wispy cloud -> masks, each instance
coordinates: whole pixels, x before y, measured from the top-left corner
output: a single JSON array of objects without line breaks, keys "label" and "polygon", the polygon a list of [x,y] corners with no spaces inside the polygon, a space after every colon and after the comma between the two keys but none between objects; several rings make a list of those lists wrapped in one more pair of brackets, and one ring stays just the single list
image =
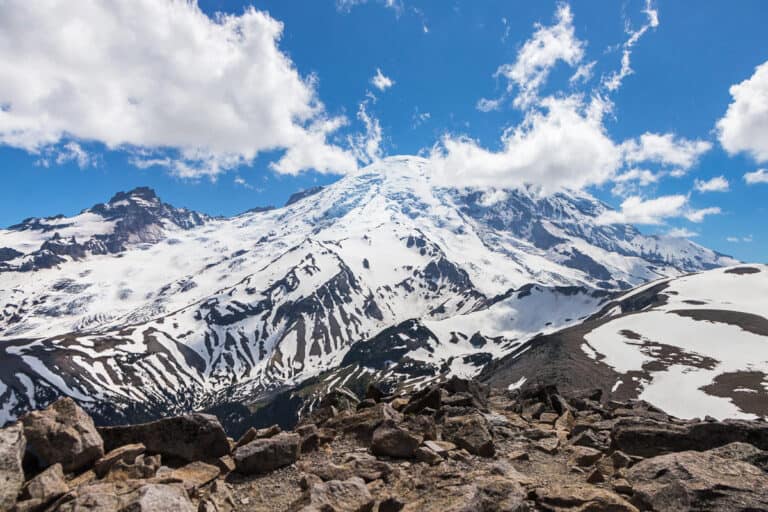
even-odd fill
[{"label": "wispy cloud", "polygon": [[383,74],[380,68],[377,68],[375,75],[371,79],[371,84],[380,91],[384,91],[392,87],[396,83],[391,78]]}]

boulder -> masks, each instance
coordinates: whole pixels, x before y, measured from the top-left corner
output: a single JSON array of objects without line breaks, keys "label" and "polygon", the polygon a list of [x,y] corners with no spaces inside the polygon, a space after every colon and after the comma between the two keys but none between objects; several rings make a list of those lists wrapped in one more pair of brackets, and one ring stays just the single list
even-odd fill
[{"label": "boulder", "polygon": [[221,473],[220,469],[216,466],[199,461],[196,461],[179,468],[174,469],[161,478],[165,481],[177,481],[181,483],[190,495],[191,493],[216,479]]},{"label": "boulder", "polygon": [[540,510],[551,511],[557,511],[569,509],[574,509],[582,511],[601,512],[638,512],[637,508],[619,495],[611,491],[589,485],[576,484],[572,485],[553,484],[548,486],[535,489],[533,495]]},{"label": "boulder", "polygon": [[13,506],[22,487],[25,479],[22,465],[26,444],[22,424],[16,423],[0,430],[0,510],[10,510]]},{"label": "boulder", "polygon": [[442,401],[442,389],[438,386],[433,386],[424,389],[414,394],[411,398],[409,402],[402,411],[405,414],[418,414],[426,408],[433,410],[437,410],[440,408]]},{"label": "boulder", "polygon": [[768,451],[761,450],[751,444],[740,442],[734,442],[708,451],[720,457],[742,461],[756,466],[764,471],[768,472]]},{"label": "boulder", "polygon": [[105,455],[95,462],[93,469],[98,477],[102,477],[107,474],[114,464],[121,461],[127,464],[133,464],[137,456],[141,455],[146,451],[146,447],[142,443],[126,445],[116,448]]},{"label": "boulder", "polygon": [[258,429],[253,427],[249,428],[235,444],[235,448],[245,445],[256,439],[268,438],[278,434],[282,431],[281,427],[276,424],[269,427]]},{"label": "boulder", "polygon": [[634,491],[634,499],[643,507],[661,512],[691,510],[768,510],[768,475],[755,466],[741,461],[723,458],[711,452],[684,451],[658,456],[641,461],[627,471],[626,476]]},{"label": "boulder", "polygon": [[453,443],[458,447],[466,449],[469,453],[486,457],[492,457],[495,453],[495,447],[492,436],[489,430],[487,422],[483,416],[479,414],[472,414],[472,415],[447,418],[443,425],[443,437],[448,441]]},{"label": "boulder", "polygon": [[151,478],[155,476],[161,466],[160,455],[147,456],[143,454],[136,457],[132,463],[127,463],[122,460],[118,460],[113,463],[104,477],[105,481],[119,482],[129,480]]},{"label": "boulder", "polygon": [[443,457],[447,456],[448,452],[457,448],[455,444],[445,441],[438,441],[428,440],[424,442],[424,446],[428,448]]},{"label": "boulder", "polygon": [[61,463],[57,463],[48,468],[28,481],[25,485],[22,494],[22,499],[29,500],[33,500],[39,504],[44,505],[57,498],[65,494],[69,491],[69,487],[65,479]]},{"label": "boulder", "polygon": [[591,466],[599,460],[603,455],[601,451],[593,448],[582,446],[572,446],[570,459],[573,464],[582,467],[587,467]]},{"label": "boulder", "polygon": [[392,420],[398,423],[402,421],[402,415],[386,403],[378,403],[376,406],[360,410],[352,414],[344,415],[338,415],[328,420],[324,425],[325,427],[355,436],[364,442],[370,441],[373,433],[380,424],[386,420]]},{"label": "boulder", "polygon": [[99,431],[103,438],[106,449],[111,450],[127,444],[144,444],[148,452],[181,459],[190,462],[197,460],[208,460],[228,454],[230,449],[226,434],[216,416],[196,413],[187,415],[168,418],[142,424],[110,427],[101,427]]},{"label": "boulder", "polygon": [[414,434],[389,422],[385,422],[374,431],[371,444],[371,451],[376,455],[388,456],[395,458],[412,458],[424,438]]},{"label": "boulder", "polygon": [[310,505],[303,510],[320,512],[331,511],[360,512],[372,512],[375,500],[361,478],[353,478],[344,481],[334,480],[313,485],[310,491]]},{"label": "boulder", "polygon": [[43,410],[30,412],[21,418],[27,443],[27,451],[32,454],[42,469],[61,462],[64,472],[73,472],[85,468],[104,455],[104,443],[90,416],[71,399],[67,397],[56,401]]},{"label": "boulder", "polygon": [[293,463],[299,458],[301,439],[299,435],[294,433],[282,433],[273,437],[264,439],[258,439],[236,449],[233,455],[237,472],[244,474],[262,474]]},{"label": "boulder", "polygon": [[647,458],[662,454],[692,450],[707,450],[735,442],[742,442],[750,444],[762,450],[768,450],[768,423],[742,420],[728,420],[720,422],[700,422],[688,424],[678,424],[639,418],[621,418],[614,426],[611,434],[614,447],[630,455],[636,455]]}]

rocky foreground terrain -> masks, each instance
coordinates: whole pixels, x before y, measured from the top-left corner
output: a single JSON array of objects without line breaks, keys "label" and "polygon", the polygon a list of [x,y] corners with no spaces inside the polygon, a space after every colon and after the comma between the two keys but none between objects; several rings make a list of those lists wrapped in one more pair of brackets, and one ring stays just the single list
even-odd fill
[{"label": "rocky foreground terrain", "polygon": [[599,391],[573,393],[563,397],[554,386],[529,387],[521,391],[495,391],[478,382],[454,378],[417,391],[387,395],[372,385],[361,398],[341,387],[327,397],[290,432],[278,428],[250,429],[237,441],[228,437],[215,416],[200,414],[172,417],[146,424],[97,428],[90,416],[69,398],[60,399],[44,410],[32,412],[0,431],[0,511],[180,511],[220,512],[229,511],[485,511],[566,510],[599,511],[768,510],[768,423],[761,420],[676,419],[643,401],[617,402],[604,400]]}]

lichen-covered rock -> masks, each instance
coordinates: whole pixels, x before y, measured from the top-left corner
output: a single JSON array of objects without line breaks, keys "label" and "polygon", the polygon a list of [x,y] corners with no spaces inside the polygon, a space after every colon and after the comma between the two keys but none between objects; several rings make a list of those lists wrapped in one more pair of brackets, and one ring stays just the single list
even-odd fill
[{"label": "lichen-covered rock", "polygon": [[70,398],[61,398],[43,410],[30,412],[21,418],[27,443],[27,449],[36,459],[41,468],[46,468],[57,463],[61,463],[65,472],[72,472],[85,468],[104,455],[104,443],[91,417]]},{"label": "lichen-covered rock", "polygon": [[22,464],[26,443],[22,426],[17,423],[0,430],[0,510],[11,510],[24,483],[24,475]]},{"label": "lichen-covered rock", "polygon": [[270,438],[258,439],[236,449],[233,455],[237,472],[244,474],[259,474],[268,472],[293,463],[299,458],[301,437],[297,434],[291,433],[282,433]]}]

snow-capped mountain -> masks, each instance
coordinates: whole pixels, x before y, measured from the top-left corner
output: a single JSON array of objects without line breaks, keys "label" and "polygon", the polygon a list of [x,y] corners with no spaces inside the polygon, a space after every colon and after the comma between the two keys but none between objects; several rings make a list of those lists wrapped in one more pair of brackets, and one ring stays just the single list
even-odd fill
[{"label": "snow-capped mountain", "polygon": [[[356,361],[373,361],[391,375],[416,378],[443,372],[474,374],[490,361],[520,349],[530,337],[579,322],[596,311],[618,291],[654,279],[736,263],[732,259],[685,240],[644,236],[631,226],[602,226],[596,219],[609,208],[584,192],[542,196],[527,188],[485,194],[470,190],[435,187],[431,184],[426,161],[415,157],[391,157],[327,186],[300,193],[281,209],[255,209],[232,218],[214,218],[165,205],[147,188],[121,194],[72,218],[32,219],[0,232],[0,253],[4,260],[0,276],[0,421],[61,394],[72,395],[103,421],[130,420],[233,402],[255,403],[265,395]],[[408,330],[421,333],[414,342]],[[360,364],[360,371],[379,371]]]},{"label": "snow-capped mountain", "polygon": [[532,340],[519,350],[495,362],[484,370],[485,376],[494,385],[514,388],[540,380],[560,383],[561,387],[580,389],[599,386],[618,399],[640,398],[677,417],[688,418],[711,416],[718,418],[743,418],[768,417],[768,265],[751,264],[711,270],[676,278],[665,278],[639,287],[605,304],[600,312],[582,323]]}]

